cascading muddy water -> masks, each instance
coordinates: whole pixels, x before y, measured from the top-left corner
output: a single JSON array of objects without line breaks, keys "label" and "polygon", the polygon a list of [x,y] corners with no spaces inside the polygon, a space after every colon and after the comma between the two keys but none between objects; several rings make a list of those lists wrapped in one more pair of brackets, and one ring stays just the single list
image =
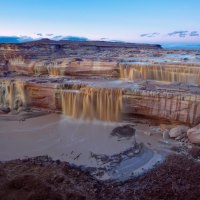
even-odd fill
[{"label": "cascading muddy water", "polygon": [[0,83],[0,107],[4,108],[8,108],[12,110],[19,110],[19,108],[24,107],[24,109],[27,105],[27,100],[25,86],[24,82],[20,81],[11,81],[5,80]]},{"label": "cascading muddy water", "polygon": [[52,77],[59,76],[64,76],[66,71],[66,68],[62,67],[54,66],[50,66],[48,67],[47,68],[49,77],[50,76],[54,76]]},{"label": "cascading muddy water", "polygon": [[86,88],[82,88],[79,90],[66,90],[62,92],[62,109],[64,114],[75,118],[94,119],[96,119],[106,121],[116,121],[120,120],[121,116],[122,106],[122,93],[123,93],[122,89],[118,89],[112,88],[111,89],[105,88],[98,88],[84,87]]},{"label": "cascading muddy water", "polygon": [[59,76],[60,75],[60,71],[59,68],[55,67],[49,67],[47,68],[48,70],[48,74],[51,76]]},{"label": "cascading muddy water", "polygon": [[61,60],[57,59],[59,60],[52,61],[48,63],[46,63],[46,67],[48,71],[48,75],[51,76],[64,76],[66,72],[67,66],[68,68],[69,60],[67,59]]},{"label": "cascading muddy water", "polygon": [[174,65],[152,65],[154,66],[148,65],[135,65],[121,64],[120,67],[120,77],[124,79],[133,80],[156,80],[160,81],[177,82],[186,82],[191,83],[200,84],[200,66],[189,66],[191,67],[186,66]]}]

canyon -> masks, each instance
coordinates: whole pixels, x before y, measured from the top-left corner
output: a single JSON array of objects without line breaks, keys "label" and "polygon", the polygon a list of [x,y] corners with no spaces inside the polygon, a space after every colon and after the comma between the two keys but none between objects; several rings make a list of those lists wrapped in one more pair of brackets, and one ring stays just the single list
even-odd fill
[{"label": "canyon", "polygon": [[46,39],[42,39],[44,40],[20,44],[0,44],[0,62],[2,77],[0,81],[1,103],[2,110],[10,109],[15,111],[21,107],[35,107],[45,109],[52,111],[59,111],[69,116],[78,118],[82,117],[87,118],[108,121],[117,121],[124,118],[129,115],[136,115],[168,120],[193,125],[200,123],[200,91],[199,84],[200,78],[199,57],[198,50],[169,50],[163,49],[158,45],[133,44],[104,42],[91,42],[53,41]]},{"label": "canyon", "polygon": [[[1,127],[0,134],[0,160],[7,161],[14,159],[47,155],[55,160],[66,161],[81,168],[81,170],[86,171],[99,180],[126,180],[133,176],[137,176],[154,167],[156,163],[163,162],[166,156],[173,152],[172,148],[188,149],[195,143],[199,144],[198,125],[200,121],[200,54],[199,50],[169,49],[164,49],[159,45],[138,44],[94,41],[55,41],[44,39],[43,40],[18,44],[0,44],[0,123]],[[178,127],[176,137],[170,139],[170,132],[174,127]],[[182,125],[187,126],[187,130],[180,132]],[[185,135],[188,130],[188,137]]]}]

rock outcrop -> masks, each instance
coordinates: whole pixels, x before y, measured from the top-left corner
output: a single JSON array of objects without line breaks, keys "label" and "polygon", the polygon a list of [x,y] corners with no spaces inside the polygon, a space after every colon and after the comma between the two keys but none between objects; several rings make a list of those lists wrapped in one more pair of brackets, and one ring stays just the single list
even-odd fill
[{"label": "rock outcrop", "polygon": [[200,144],[200,124],[192,128],[187,131],[187,135],[191,143],[198,144]]},{"label": "rock outcrop", "polygon": [[186,134],[189,128],[190,127],[185,126],[181,125],[183,126],[178,126],[174,128],[171,129],[169,133],[169,136],[172,138],[176,138],[185,134]]},{"label": "rock outcrop", "polygon": [[169,119],[169,120],[178,121],[189,124],[197,124],[200,119],[200,95],[196,95],[173,91],[154,91],[138,90],[133,91],[127,91],[124,97],[125,113],[128,114],[133,114],[143,116],[147,116],[151,117]]}]

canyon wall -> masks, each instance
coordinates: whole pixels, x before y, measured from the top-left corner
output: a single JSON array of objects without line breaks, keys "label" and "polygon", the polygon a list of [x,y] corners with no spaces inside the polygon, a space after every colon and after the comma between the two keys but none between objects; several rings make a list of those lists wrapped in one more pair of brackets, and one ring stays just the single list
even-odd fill
[{"label": "canyon wall", "polygon": [[[171,55],[173,51],[162,50],[159,45],[153,45],[122,43],[100,42],[91,41],[85,42],[59,41],[42,40],[38,41],[20,44],[0,44],[0,78],[0,108],[19,111],[23,109],[34,107],[56,111],[62,111],[65,115],[78,118],[95,119],[109,121],[115,121],[122,120],[129,115],[138,115],[157,118],[162,118],[189,124],[195,124],[200,122],[200,69],[198,53],[188,50],[178,57],[183,57],[191,52],[194,63],[193,64],[181,61],[175,64],[176,56],[168,63],[156,63],[156,59],[161,60],[165,58],[167,54]],[[175,51],[175,55],[177,55],[178,51]],[[146,62],[139,62],[142,60]]]},{"label": "canyon wall", "polygon": [[21,107],[33,107],[45,109],[53,111],[62,111],[65,115],[76,118],[95,119],[106,121],[114,121],[123,120],[123,117],[130,114],[136,115],[140,115],[157,118],[162,118],[170,120],[177,121],[189,124],[196,124],[200,122],[200,95],[190,94],[191,93],[169,92],[163,92],[140,90],[135,90],[115,88],[102,88],[80,85],[63,85],[51,83],[40,83],[16,81],[2,81],[0,87],[1,97],[0,102],[2,106],[12,109],[18,109]]},{"label": "canyon wall", "polygon": [[161,118],[181,122],[188,124],[198,124],[200,121],[200,95],[189,94],[173,92],[144,91],[146,90],[142,91],[138,90],[136,91],[128,91],[124,97],[124,110],[126,114],[133,114],[147,116],[157,118]]}]

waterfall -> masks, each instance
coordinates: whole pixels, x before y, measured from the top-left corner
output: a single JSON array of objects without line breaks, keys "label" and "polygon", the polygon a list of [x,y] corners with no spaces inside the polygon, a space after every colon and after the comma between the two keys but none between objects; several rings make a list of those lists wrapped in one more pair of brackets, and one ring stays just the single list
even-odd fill
[{"label": "waterfall", "polygon": [[48,69],[48,75],[51,76],[59,76],[60,74],[60,69],[56,67],[50,67],[46,68]]},{"label": "waterfall", "polygon": [[192,66],[188,67],[189,66],[161,65],[153,65],[155,66],[147,65],[120,65],[120,77],[124,79],[133,80],[147,80],[145,79],[152,80],[164,81],[173,82],[187,82],[191,83],[200,84],[200,67],[196,66]]},{"label": "waterfall", "polygon": [[0,83],[0,106],[3,107],[8,107],[12,110],[13,109],[17,110],[18,109],[21,107],[25,107],[27,106],[26,91],[24,82],[20,81],[15,81],[15,82],[11,80],[5,80]]},{"label": "waterfall", "polygon": [[52,77],[57,76],[64,76],[66,71],[66,67],[53,66],[48,66],[47,68],[49,77],[50,76],[54,76]]},{"label": "waterfall", "polygon": [[106,121],[117,121],[119,120],[121,116],[122,106],[122,90],[120,89],[97,88],[96,88],[87,87],[83,88],[79,89],[81,90],[66,90],[62,92],[62,109],[64,114],[75,118],[94,119],[96,119]]}]

